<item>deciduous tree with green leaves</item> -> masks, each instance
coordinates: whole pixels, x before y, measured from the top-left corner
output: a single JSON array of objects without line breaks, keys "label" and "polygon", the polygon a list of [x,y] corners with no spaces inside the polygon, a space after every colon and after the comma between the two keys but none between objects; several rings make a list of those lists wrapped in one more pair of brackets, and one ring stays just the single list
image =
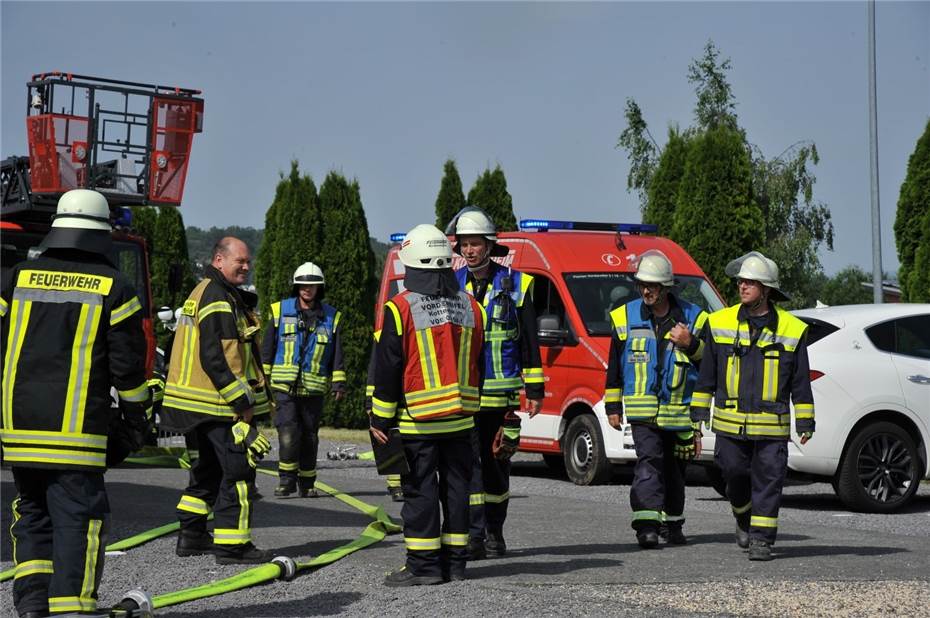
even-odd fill
[{"label": "deciduous tree with green leaves", "polygon": [[913,302],[930,302],[930,120],[929,120],[908,161],[906,176],[900,190],[894,227],[897,250],[900,263],[898,277],[902,290],[902,300]]},{"label": "deciduous tree with green leaves", "polygon": [[[823,274],[817,252],[821,244],[832,250],[833,227],[828,206],[814,199],[813,189],[816,179],[811,169],[819,160],[814,143],[800,141],[773,159],[768,159],[747,138],[737,121],[736,101],[726,75],[731,67],[730,59],[723,59],[712,41],[707,43],[703,55],[689,64],[688,80],[696,88],[695,125],[686,129],[671,128],[664,150],[657,145],[635,100],[628,99],[625,114],[627,124],[618,141],[618,147],[625,149],[631,164],[626,186],[638,194],[644,222],[657,224],[661,234],[669,235],[691,253],[714,282],[731,297],[732,288],[720,265],[754,248],[779,263],[782,288],[793,298],[788,307],[810,306],[814,301],[814,281]],[[708,174],[736,174],[711,179]],[[713,248],[708,245],[712,237],[717,239]],[[725,207],[727,200],[732,200],[732,208]],[[737,146],[745,152],[738,155]],[[674,221],[669,232],[668,221]]]},{"label": "deciduous tree with green leaves", "polygon": [[375,290],[375,281],[372,276],[375,258],[370,244],[368,227],[357,180],[349,181],[338,172],[330,172],[321,186],[319,195],[322,230],[322,251],[319,259],[326,279],[326,301],[342,312],[340,328],[349,388],[345,398],[337,403],[328,403],[324,411],[323,420],[325,424],[340,427],[367,427],[368,421],[364,409],[364,386],[371,345]]},{"label": "deciduous tree with green leaves", "polygon": [[467,201],[469,206],[475,206],[483,209],[491,219],[499,232],[516,230],[517,226],[513,208],[512,198],[507,189],[506,177],[498,164],[494,170],[486,169],[477,179],[469,191]]},{"label": "deciduous tree with green leaves", "polygon": [[459,211],[466,205],[462,182],[454,160],[448,159],[444,165],[444,173],[438,195],[435,203],[436,227],[443,230]]},{"label": "deciduous tree with green leaves", "polygon": [[851,265],[839,271],[834,277],[826,278],[819,292],[817,300],[831,306],[835,305],[866,304],[872,302],[872,291],[861,284],[871,282],[871,275],[858,266]]}]

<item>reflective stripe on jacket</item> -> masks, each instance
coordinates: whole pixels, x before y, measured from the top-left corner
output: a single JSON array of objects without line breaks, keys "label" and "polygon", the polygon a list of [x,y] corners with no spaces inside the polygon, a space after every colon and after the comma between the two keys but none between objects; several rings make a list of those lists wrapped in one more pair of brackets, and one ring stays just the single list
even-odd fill
[{"label": "reflective stripe on jacket", "polygon": [[20,263],[5,274],[0,295],[0,324],[2,328],[2,438],[4,462],[19,467],[104,470],[106,463],[107,434],[112,413],[111,386],[117,390],[124,415],[144,415],[151,401],[145,378],[146,343],[142,323],[142,305],[128,280],[103,258],[90,258],[85,253],[63,250],[49,250],[36,260]]},{"label": "reflective stripe on jacket", "polygon": [[790,434],[790,402],[794,403],[796,418],[796,430],[800,433],[814,430],[814,408],[805,338],[807,327],[805,323],[780,307],[772,304],[767,323],[753,340],[750,330],[747,311],[740,304],[712,313],[708,321],[708,349],[705,353],[698,381],[692,400],[691,416],[694,421],[709,421],[712,398],[714,403],[712,429],[715,433],[752,438],[788,438]]},{"label": "reflective stripe on jacket", "polygon": [[[614,335],[623,345],[620,357],[620,373],[622,377],[622,389],[609,390],[605,395],[605,404],[622,400],[624,413],[628,421],[653,422],[665,429],[682,431],[690,429],[689,406],[697,376],[697,368],[686,353],[671,342],[670,334],[666,332],[661,345],[656,338],[656,332],[647,312],[643,312],[643,300],[636,299],[610,312]],[[699,306],[676,298],[677,305],[681,310],[689,330],[697,338],[708,316]],[[659,344],[663,347],[662,363],[659,367]],[[700,360],[700,348],[698,348],[693,360]]]},{"label": "reflective stripe on jacket", "polygon": [[294,391],[298,394],[318,394],[326,391],[328,378],[345,382],[344,370],[334,375],[333,367],[335,334],[342,314],[329,304],[321,303],[322,317],[310,333],[307,327],[301,328],[301,320],[296,298],[292,297],[271,305],[272,318],[275,328],[276,342],[274,359],[270,367],[270,381],[272,389],[288,393]]}]

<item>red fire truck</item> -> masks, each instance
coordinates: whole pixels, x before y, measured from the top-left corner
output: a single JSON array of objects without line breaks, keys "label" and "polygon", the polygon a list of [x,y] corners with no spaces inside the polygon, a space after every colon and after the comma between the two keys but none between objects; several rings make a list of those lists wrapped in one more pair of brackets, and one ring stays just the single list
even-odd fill
[{"label": "red fire truck", "polygon": [[[672,262],[680,296],[712,312],[723,307],[723,300],[699,266],[683,248],[667,238],[653,236],[656,226],[636,224],[593,223],[536,219],[521,220],[518,232],[498,234],[499,242],[510,249],[506,257],[494,259],[534,277],[534,299],[546,386],[542,412],[531,420],[524,413],[520,445],[522,451],[541,453],[549,467],[563,469],[574,483],[586,485],[608,480],[612,464],[636,461],[630,425],[616,431],[608,423],[604,410],[603,396],[611,330],[609,311],[638,297],[633,279],[638,256],[650,249],[660,249]],[[399,244],[389,250],[379,290],[377,307],[403,289],[404,268],[398,256]],[[464,267],[464,260],[457,256],[453,268]],[[403,234],[391,236],[392,242],[401,242]],[[712,448],[701,457],[710,461]],[[378,323],[383,315],[380,310],[375,313]],[[523,398],[521,408],[527,408]]]},{"label": "red fire truck", "polygon": [[148,342],[147,367],[151,373],[155,350],[148,253],[144,239],[132,232],[129,206],[141,205],[178,207],[181,203],[194,134],[202,131],[204,103],[197,90],[92,77],[68,73],[56,72],[34,75],[27,85],[26,122],[28,156],[7,157],[0,167],[0,243],[2,247],[0,266],[4,271],[32,255],[49,229],[59,196],[74,188],[94,189],[105,195],[110,205],[114,230],[110,260],[133,281],[142,302],[145,329]]}]

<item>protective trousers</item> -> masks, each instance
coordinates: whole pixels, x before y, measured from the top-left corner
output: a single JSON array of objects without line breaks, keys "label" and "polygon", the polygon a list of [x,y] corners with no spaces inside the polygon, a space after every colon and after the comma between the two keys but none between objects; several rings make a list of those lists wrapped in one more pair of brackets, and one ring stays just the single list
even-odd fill
[{"label": "protective trousers", "polygon": [[749,536],[773,544],[776,540],[778,515],[787,468],[787,441],[782,439],[770,439],[752,440],[732,438],[718,433],[715,442],[715,459],[726,481],[726,491],[735,517],[739,520],[749,520]]},{"label": "protective trousers", "polygon": [[500,536],[506,519],[509,502],[509,489],[511,465],[510,460],[497,460],[492,453],[492,446],[497,433],[503,423],[507,407],[491,408],[482,407],[475,417],[475,426],[472,439],[474,463],[472,475],[469,500],[470,508],[470,522],[469,533],[472,540],[485,540],[487,531]]},{"label": "protective trousers", "polygon": [[309,489],[314,487],[319,443],[318,434],[323,405],[323,396],[292,396],[278,391],[275,395],[276,401],[276,410],[275,423],[278,433],[280,451],[279,476],[282,484],[290,484],[297,480],[301,489]]},{"label": "protective trousers", "polygon": [[199,456],[192,464],[189,483],[176,508],[182,534],[199,535],[206,533],[207,518],[211,508],[214,514],[214,545],[232,550],[251,541],[251,527],[252,507],[249,495],[249,485],[255,480],[255,470],[249,465],[244,446],[235,444],[230,423],[208,422],[198,425],[192,432],[197,440]]},{"label": "protective trousers", "polygon": [[13,588],[13,601],[18,613],[49,611],[53,613],[96,611],[97,591],[104,565],[104,556],[107,537],[109,506],[102,472],[92,472],[22,468],[13,468],[13,475],[18,494],[12,504],[13,522],[11,528],[13,561],[16,565]]},{"label": "protective trousers", "polygon": [[685,500],[685,473],[688,462],[674,456],[676,436],[674,431],[665,431],[653,424],[643,423],[631,423],[632,433],[637,457],[630,494],[630,500],[633,513],[632,527],[638,530],[644,527],[656,527],[663,522],[683,522],[683,512]]},{"label": "protective trousers", "polygon": [[401,513],[404,525],[404,536],[407,553],[406,566],[416,576],[441,576],[445,572],[455,575],[465,575],[469,520],[468,495],[472,469],[472,449],[468,435],[444,438],[440,437],[427,439],[403,437],[404,451],[411,471],[401,477],[405,500]]}]

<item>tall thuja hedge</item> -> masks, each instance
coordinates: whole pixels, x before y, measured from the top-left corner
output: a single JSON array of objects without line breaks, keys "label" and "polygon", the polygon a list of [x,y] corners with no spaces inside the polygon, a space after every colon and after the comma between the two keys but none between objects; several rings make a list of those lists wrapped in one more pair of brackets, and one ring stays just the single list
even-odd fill
[{"label": "tall thuja hedge", "polygon": [[259,304],[263,316],[267,317],[270,304],[291,295],[293,273],[300,264],[309,261],[321,262],[321,228],[318,197],[316,187],[310,176],[300,174],[297,161],[292,161],[290,173],[279,181],[275,194],[275,199],[266,214],[266,227],[256,266],[256,274]]},{"label": "tall thuja hedge", "polygon": [[494,170],[486,169],[476,180],[468,194],[468,204],[482,208],[488,215],[494,223],[497,231],[513,231],[517,229],[516,219],[513,210],[512,198],[507,189],[506,177],[498,164]]},{"label": "tall thuja hedge", "polygon": [[465,205],[465,199],[463,187],[460,176],[454,161],[450,159],[444,163],[444,173],[438,195],[435,203],[436,227],[442,230]]},{"label": "tall thuja hedge", "polygon": [[929,120],[908,161],[906,176],[900,190],[894,229],[900,267],[898,275],[903,294],[903,300],[913,302],[930,302],[930,274],[927,269],[930,264],[930,122]]},{"label": "tall thuja hedge", "polygon": [[722,123],[694,138],[688,150],[684,173],[680,184],[672,234],[672,238],[689,252],[725,296],[735,301],[735,288],[725,273],[725,266],[731,260],[757,247],[762,239],[763,217],[752,196],[752,174],[751,159],[741,132]]},{"label": "tall thuja hedge", "polygon": [[660,156],[659,161],[652,175],[648,190],[648,199],[643,209],[643,223],[658,225],[658,236],[671,236],[677,204],[679,186],[684,173],[689,143],[689,136],[680,132],[675,126],[669,129],[668,141]]},{"label": "tall thuja hedge", "polygon": [[340,402],[326,405],[323,416],[323,424],[341,427],[366,427],[368,422],[364,409],[366,374],[372,340],[372,330],[375,289],[372,273],[375,261],[369,238],[369,231],[357,181],[350,182],[338,172],[330,172],[321,186],[319,197],[322,228],[322,247],[321,264],[326,280],[326,301],[342,312],[341,330],[348,390],[346,397]]}]

